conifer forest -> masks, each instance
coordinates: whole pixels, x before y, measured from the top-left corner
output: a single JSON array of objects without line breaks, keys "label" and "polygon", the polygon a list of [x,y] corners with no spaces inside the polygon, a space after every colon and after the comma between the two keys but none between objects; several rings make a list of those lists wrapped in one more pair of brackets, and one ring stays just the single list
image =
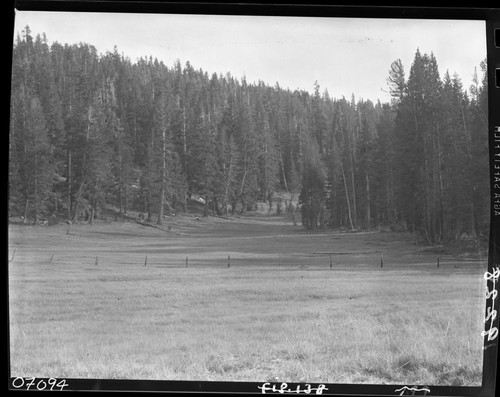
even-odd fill
[{"label": "conifer forest", "polygon": [[261,81],[251,84],[224,71],[210,75],[189,62],[167,65],[149,56],[133,62],[116,48],[102,55],[89,43],[49,45],[45,34],[33,36],[28,27],[16,37],[13,48],[9,143],[9,217],[21,217],[25,223],[100,220],[107,207],[113,207],[121,216],[132,210],[143,212],[146,222],[161,224],[166,214],[186,212],[189,199],[195,197],[204,204],[203,217],[252,211],[258,201],[271,201],[275,192],[288,192],[299,201],[297,206],[283,207],[283,211],[295,211],[307,230],[329,229],[368,230],[384,227],[413,233],[418,244],[439,244],[456,241],[467,235],[478,241],[487,239],[489,228],[489,157],[487,134],[487,89],[485,61],[469,72],[474,76],[472,87],[463,87],[460,76],[439,69],[435,54],[416,51],[412,65],[404,65],[397,59],[387,67],[387,89],[391,95],[390,104],[356,98],[334,98],[316,82],[311,82],[312,92],[286,89]]}]

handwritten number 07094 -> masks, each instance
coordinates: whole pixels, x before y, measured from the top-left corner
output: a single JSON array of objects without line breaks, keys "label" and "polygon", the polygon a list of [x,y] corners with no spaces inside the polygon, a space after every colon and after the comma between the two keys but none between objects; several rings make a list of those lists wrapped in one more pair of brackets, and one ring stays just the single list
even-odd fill
[{"label": "handwritten number 07094", "polygon": [[[20,389],[22,388],[28,390],[32,389],[43,390],[55,390],[62,390],[69,385],[67,384],[65,379],[58,380],[54,378],[50,378],[47,380],[42,379],[36,380],[38,379],[29,377],[27,378],[19,377],[15,377],[12,382],[12,387],[16,389]],[[48,389],[49,385],[51,387]]]}]

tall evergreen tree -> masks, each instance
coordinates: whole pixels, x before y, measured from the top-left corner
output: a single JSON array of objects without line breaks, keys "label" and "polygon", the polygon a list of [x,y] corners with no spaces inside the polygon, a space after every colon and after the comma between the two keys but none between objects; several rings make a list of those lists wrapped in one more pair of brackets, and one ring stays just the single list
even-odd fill
[{"label": "tall evergreen tree", "polygon": [[299,199],[302,215],[302,222],[305,228],[311,230],[317,230],[321,225],[322,216],[325,209],[325,204],[327,192],[326,187],[326,172],[321,159],[318,144],[314,141],[312,141],[306,146],[304,159],[302,181],[302,187]]}]

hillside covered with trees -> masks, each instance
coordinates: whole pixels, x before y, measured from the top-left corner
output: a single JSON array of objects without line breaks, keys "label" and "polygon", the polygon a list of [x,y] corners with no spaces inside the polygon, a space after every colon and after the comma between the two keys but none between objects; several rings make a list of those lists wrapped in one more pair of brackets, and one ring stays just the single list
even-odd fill
[{"label": "hillside covered with trees", "polygon": [[465,90],[458,75],[440,74],[434,54],[423,54],[417,49],[407,79],[402,61],[396,60],[388,67],[388,89],[393,97],[390,104],[354,98],[333,98],[315,82],[313,92],[284,89],[277,83],[272,87],[261,81],[251,85],[230,75],[210,75],[187,62],[182,66],[179,61],[170,67],[151,57],[132,62],[117,50],[100,55],[91,44],[49,44],[45,35],[32,36],[28,26],[14,42],[9,143],[9,216],[24,216],[25,222],[35,223],[52,218],[93,222],[109,204],[123,214],[133,209],[145,213],[148,221],[161,224],[165,214],[186,211],[189,196],[202,197],[206,216],[253,209],[257,200],[268,200],[276,191],[287,191],[299,198],[303,227],[312,230],[327,228],[371,229],[381,225],[413,232],[424,245],[457,240],[464,233],[477,237],[487,235],[489,227],[489,179],[487,125],[487,87],[484,61],[480,66],[482,76],[475,75],[473,86]]}]

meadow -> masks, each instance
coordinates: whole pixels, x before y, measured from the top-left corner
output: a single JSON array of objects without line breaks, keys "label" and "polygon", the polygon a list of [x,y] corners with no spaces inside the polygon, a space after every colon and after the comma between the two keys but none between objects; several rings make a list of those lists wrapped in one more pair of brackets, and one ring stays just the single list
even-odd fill
[{"label": "meadow", "polygon": [[284,217],[258,216],[227,219],[178,216],[167,220],[171,230],[143,226],[133,221],[49,226],[9,225],[9,303],[11,376],[75,378],[154,379],[224,381],[420,384],[433,385],[481,385],[483,330],[486,258],[452,255],[416,245],[401,233],[385,232],[347,233],[336,232],[307,233]]}]

